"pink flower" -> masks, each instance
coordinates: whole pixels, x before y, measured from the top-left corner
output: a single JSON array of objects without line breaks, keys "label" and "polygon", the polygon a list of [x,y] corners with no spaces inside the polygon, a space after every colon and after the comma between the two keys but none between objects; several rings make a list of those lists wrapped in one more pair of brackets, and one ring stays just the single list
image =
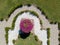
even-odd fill
[{"label": "pink flower", "polygon": [[22,19],[20,23],[20,28],[24,33],[28,33],[32,30],[33,26],[33,24],[31,20],[29,19]]}]

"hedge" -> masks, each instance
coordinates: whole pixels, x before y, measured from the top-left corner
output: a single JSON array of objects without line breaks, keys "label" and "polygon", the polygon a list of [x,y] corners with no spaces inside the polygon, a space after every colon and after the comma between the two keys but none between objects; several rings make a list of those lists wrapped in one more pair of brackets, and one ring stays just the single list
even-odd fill
[{"label": "hedge", "polygon": [[50,40],[47,40],[47,45],[50,45]]},{"label": "hedge", "polygon": [[6,43],[8,43],[8,32],[10,28],[8,27],[6,27],[5,30],[6,34],[5,35]]},{"label": "hedge", "polygon": [[47,28],[47,37],[49,40],[50,36],[50,28]]}]

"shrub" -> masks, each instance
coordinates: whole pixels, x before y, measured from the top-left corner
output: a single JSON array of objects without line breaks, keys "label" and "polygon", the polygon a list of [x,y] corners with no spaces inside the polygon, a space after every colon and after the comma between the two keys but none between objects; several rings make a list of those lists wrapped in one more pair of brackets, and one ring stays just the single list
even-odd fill
[{"label": "shrub", "polygon": [[0,21],[3,21],[3,18],[1,18]]},{"label": "shrub", "polygon": [[32,6],[30,5],[32,4],[27,4],[28,7]]},{"label": "shrub", "polygon": [[43,13],[41,14],[46,15],[44,11],[41,12]]},{"label": "shrub", "polygon": [[40,7],[37,7],[37,10],[38,8],[41,12],[42,11]]},{"label": "shrub", "polygon": [[60,44],[59,43],[59,45],[60,45]]},{"label": "shrub", "polygon": [[50,45],[50,40],[47,40],[47,45]]},{"label": "shrub", "polygon": [[60,33],[57,35],[60,36]]},{"label": "shrub", "polygon": [[60,42],[60,37],[58,39]]},{"label": "shrub", "polygon": [[49,17],[45,16],[46,19],[49,19],[47,18]]},{"label": "shrub", "polygon": [[40,20],[40,24],[42,25],[42,20]]},{"label": "shrub", "polygon": [[15,40],[13,40],[13,44],[15,44]]},{"label": "shrub", "polygon": [[50,36],[50,28],[47,28],[47,37],[49,40]]},{"label": "shrub", "polygon": [[18,40],[20,37],[20,35],[18,35]]},{"label": "shrub", "polygon": [[50,21],[50,24],[53,24],[53,21]]},{"label": "shrub", "polygon": [[23,6],[22,3],[19,7],[21,8]]},{"label": "shrub", "polygon": [[34,37],[36,41],[38,41],[38,37],[35,35]]}]

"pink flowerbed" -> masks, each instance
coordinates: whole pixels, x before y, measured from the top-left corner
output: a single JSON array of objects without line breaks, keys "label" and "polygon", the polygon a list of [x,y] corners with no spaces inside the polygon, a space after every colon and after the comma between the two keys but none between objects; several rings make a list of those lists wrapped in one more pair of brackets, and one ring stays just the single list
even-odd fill
[{"label": "pink flowerbed", "polygon": [[22,19],[20,23],[20,28],[24,33],[28,33],[32,30],[33,26],[33,22],[29,19]]}]

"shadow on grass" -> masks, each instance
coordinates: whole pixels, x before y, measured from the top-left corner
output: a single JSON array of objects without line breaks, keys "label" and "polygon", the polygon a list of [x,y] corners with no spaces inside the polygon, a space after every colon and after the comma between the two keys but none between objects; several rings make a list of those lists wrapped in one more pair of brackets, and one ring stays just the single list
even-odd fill
[{"label": "shadow on grass", "polygon": [[19,34],[20,38],[25,39],[30,35],[30,31],[29,33],[25,33],[20,30],[19,29]]}]

